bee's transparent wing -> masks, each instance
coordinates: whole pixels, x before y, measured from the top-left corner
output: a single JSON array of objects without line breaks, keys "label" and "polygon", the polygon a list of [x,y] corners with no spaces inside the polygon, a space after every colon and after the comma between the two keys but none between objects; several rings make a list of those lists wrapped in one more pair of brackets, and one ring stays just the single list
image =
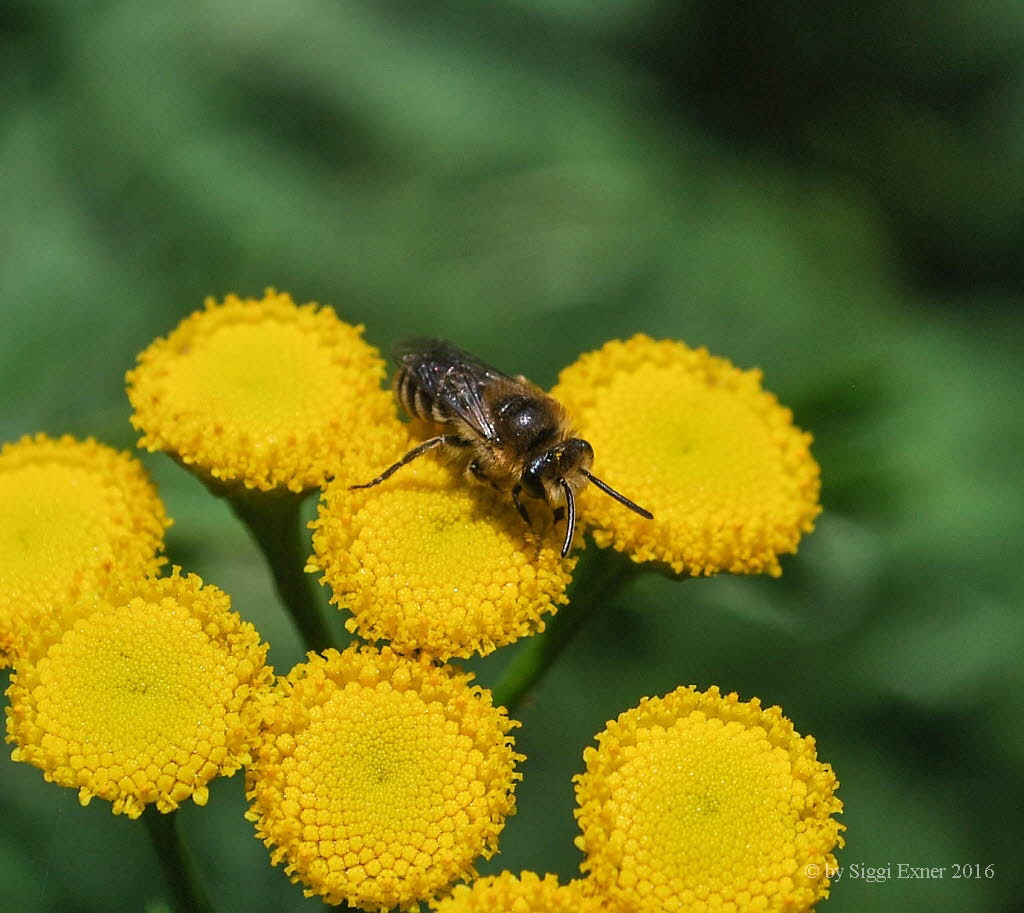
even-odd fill
[{"label": "bee's transparent wing", "polygon": [[503,382],[517,384],[513,379],[446,341],[428,338],[413,338],[399,342],[394,349],[394,357],[397,363],[414,373],[418,383],[433,399],[442,412],[462,421],[485,442],[500,443],[485,393],[493,384]]}]

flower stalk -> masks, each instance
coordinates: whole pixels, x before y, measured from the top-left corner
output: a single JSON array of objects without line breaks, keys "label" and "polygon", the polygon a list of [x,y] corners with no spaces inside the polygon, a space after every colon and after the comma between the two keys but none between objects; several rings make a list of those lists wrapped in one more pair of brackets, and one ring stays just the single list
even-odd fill
[{"label": "flower stalk", "polygon": [[589,547],[582,551],[569,591],[569,601],[548,623],[544,632],[529,639],[518,652],[504,672],[493,691],[495,703],[513,713],[528,692],[536,686],[586,620],[590,617],[617,592],[641,572],[642,566],[621,553],[610,549],[599,549],[589,542]]},{"label": "flower stalk", "polygon": [[304,529],[301,513],[306,494],[283,491],[258,492],[235,487],[217,492],[227,500],[235,514],[245,526],[263,554],[270,569],[278,595],[287,609],[308,650],[319,652],[330,647],[341,647],[333,631],[328,627],[322,613],[313,580],[304,570],[310,547],[300,530]]},{"label": "flower stalk", "polygon": [[155,807],[149,806],[142,816],[173,900],[173,907],[177,913],[213,913],[213,908],[206,893],[193,860],[182,840],[177,823],[177,814],[161,814]]}]

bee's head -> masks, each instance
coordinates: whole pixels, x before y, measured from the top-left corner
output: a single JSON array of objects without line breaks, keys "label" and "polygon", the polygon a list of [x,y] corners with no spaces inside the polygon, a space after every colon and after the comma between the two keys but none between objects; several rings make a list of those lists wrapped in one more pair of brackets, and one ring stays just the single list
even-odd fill
[{"label": "bee's head", "polygon": [[[564,502],[566,521],[566,533],[561,553],[564,558],[570,553],[575,525],[575,507],[574,492],[588,481],[613,498],[636,513],[648,519],[653,519],[652,514],[612,488],[589,471],[594,459],[593,448],[586,440],[571,438],[550,447],[529,460],[520,480],[521,487],[531,496],[544,499],[550,506]],[[560,506],[555,510],[556,521],[560,518],[564,507]]]},{"label": "bee's head", "polygon": [[586,473],[591,467],[594,457],[593,449],[587,441],[577,438],[570,438],[546,449],[535,456],[528,462],[521,479],[522,487],[530,496],[546,500],[549,504],[562,502],[564,486],[567,482],[577,488],[582,484]]}]

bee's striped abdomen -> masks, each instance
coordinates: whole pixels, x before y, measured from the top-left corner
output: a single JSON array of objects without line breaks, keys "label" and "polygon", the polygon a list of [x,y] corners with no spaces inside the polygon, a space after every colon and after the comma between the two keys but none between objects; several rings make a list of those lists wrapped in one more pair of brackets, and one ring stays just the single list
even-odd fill
[{"label": "bee's striped abdomen", "polygon": [[421,383],[415,372],[406,366],[401,366],[395,376],[395,390],[398,401],[408,415],[430,422],[445,424],[451,422],[455,417],[451,411],[445,408],[445,404]]}]

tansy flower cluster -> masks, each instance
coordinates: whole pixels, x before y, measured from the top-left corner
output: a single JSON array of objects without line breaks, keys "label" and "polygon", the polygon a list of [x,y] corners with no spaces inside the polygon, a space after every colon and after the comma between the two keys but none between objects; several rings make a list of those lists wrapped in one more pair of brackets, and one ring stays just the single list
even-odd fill
[{"label": "tansy flower cluster", "polygon": [[582,516],[598,545],[626,552],[634,561],[663,563],[677,574],[704,575],[722,572],[781,574],[778,556],[795,550],[802,534],[810,531],[819,510],[819,467],[810,454],[810,435],[793,426],[791,412],[761,387],[761,371],[741,371],[724,359],[674,341],[656,341],[642,334],[624,342],[614,340],[565,369],[552,393],[573,414],[579,434],[592,443],[606,477],[652,511],[654,519],[651,523],[586,490]]},{"label": "tansy flower cluster", "polygon": [[126,581],[102,597],[96,595],[64,608],[29,638],[8,691],[7,738],[17,744],[11,757],[39,766],[48,780],[78,789],[83,806],[96,796],[113,802],[113,811],[137,818],[147,803],[154,803],[161,812],[173,811],[186,797],[205,805],[211,778],[231,774],[247,763],[261,723],[260,699],[269,692],[273,673],[265,664],[267,647],[252,626],[231,611],[228,596],[194,576],[181,577],[177,570],[169,578]]},{"label": "tansy flower cluster", "polygon": [[532,913],[605,913],[603,898],[588,893],[582,882],[574,881],[564,885],[560,884],[555,876],[549,874],[542,876],[526,870],[517,877],[506,871],[499,875],[478,879],[470,885],[457,885],[451,897],[433,903],[433,909],[439,913],[518,913],[528,911]]},{"label": "tansy flower cluster", "polygon": [[561,559],[556,538],[528,531],[507,496],[483,486],[470,486],[453,467],[424,460],[410,466],[391,484],[353,492],[343,483],[328,486],[313,536],[314,555],[306,569],[322,571],[333,592],[332,602],[348,608],[354,616],[346,622],[347,629],[370,641],[386,640],[403,653],[418,650],[445,661],[454,656],[486,655],[498,647],[544,629],[543,617],[567,601],[566,591],[576,559]]},{"label": "tansy flower cluster", "polygon": [[140,447],[172,453],[176,459],[217,482],[264,490],[282,487],[296,493],[321,486],[334,473],[350,449],[384,458],[393,450],[397,435],[393,401],[379,386],[385,367],[377,351],[362,340],[362,329],[340,321],[332,309],[311,304],[296,307],[289,295],[269,290],[263,299],[242,299],[230,294],[222,304],[208,298],[205,310],[187,317],[166,339],[159,339],[139,355],[139,365],[127,374],[129,398],[135,410],[132,424],[143,432]]},{"label": "tansy flower cluster", "polygon": [[0,447],[0,667],[7,666],[20,650],[22,639],[54,609],[87,594],[105,590],[116,576],[146,576],[161,567],[164,531],[170,522],[152,484],[138,461],[89,439],[80,441],[68,436],[55,439],[40,433]]},{"label": "tansy flower cluster", "polygon": [[307,884],[306,895],[321,894],[330,904],[344,901],[363,910],[416,909],[417,902],[443,891],[453,882],[474,875],[473,860],[493,855],[505,817],[513,812],[516,755],[508,733],[514,725],[502,708],[493,707],[488,692],[470,684],[471,677],[422,657],[413,660],[387,649],[355,648],[311,656],[279,683],[279,699],[270,709],[255,763],[247,771],[250,817],[276,865],[283,862],[292,879]]},{"label": "tansy flower cluster", "polygon": [[[637,336],[585,355],[564,370],[552,395],[566,407],[576,435],[594,445],[594,474],[654,513],[650,520],[586,484],[580,494],[578,525],[591,538],[585,562],[561,554],[563,510],[516,510],[509,492],[472,479],[465,460],[416,459],[379,485],[365,486],[437,429],[399,420],[379,353],[329,307],[299,304],[271,288],[263,297],[214,299],[140,354],[126,381],[142,449],[165,452],[228,502],[265,553],[280,597],[312,649],[305,660],[275,680],[266,643],[221,590],[178,568],[160,578],[166,513],[139,462],[94,442],[37,435],[3,447],[0,458],[0,662],[13,664],[5,721],[13,759],[38,766],[47,780],[76,789],[83,804],[99,797],[130,818],[172,813],[186,799],[205,805],[212,780],[244,769],[249,818],[271,859],[310,896],[371,913],[433,909],[441,913],[642,913],[809,910],[828,893],[827,872],[842,841],[835,776],[777,708],[691,687],[640,702],[600,733],[576,782],[581,877],[571,881],[528,871],[477,878],[476,864],[496,854],[524,759],[514,748],[512,710],[553,661],[559,647],[616,584],[645,568],[675,576],[781,572],[780,556],[794,551],[818,513],[819,472],[805,434],[752,372],[682,343]],[[447,661],[485,654],[528,637],[493,693]],[[326,623],[306,573],[318,574],[346,619]],[[299,536],[300,498],[315,490],[321,498],[309,541]],[[344,649],[341,630],[356,638]]]},{"label": "tansy flower cluster", "polygon": [[842,845],[841,826],[834,818],[843,808],[835,793],[838,784],[830,767],[817,761],[813,738],[799,736],[778,707],[763,709],[757,699],[742,703],[735,693],[723,696],[715,686],[705,692],[683,687],[662,698],[645,700],[613,721],[598,736],[598,747],[585,751],[586,772],[576,778],[577,816],[582,833],[576,843],[586,856],[582,865],[595,892],[605,898],[611,911],[664,913],[734,909],[769,911],[807,910],[829,893],[826,872],[836,870],[833,848]]}]

